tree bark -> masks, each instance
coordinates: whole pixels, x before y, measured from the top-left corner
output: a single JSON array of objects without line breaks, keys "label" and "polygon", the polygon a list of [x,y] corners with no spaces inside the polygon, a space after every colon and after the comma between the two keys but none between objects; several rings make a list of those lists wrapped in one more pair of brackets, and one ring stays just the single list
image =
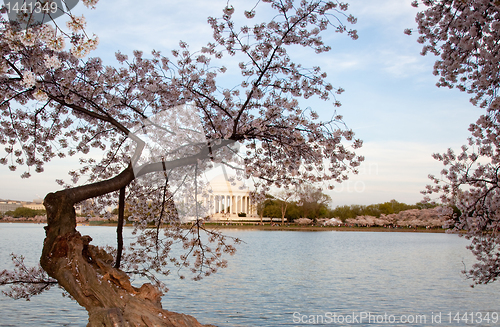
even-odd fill
[{"label": "tree bark", "polygon": [[121,187],[123,188],[120,188],[118,208],[118,212],[117,235],[117,250],[116,259],[114,267],[118,269],[120,268],[121,260],[123,249],[123,229],[124,221],[125,199],[125,187]]},{"label": "tree bark", "polygon": [[281,225],[284,226],[284,219],[286,214],[286,210],[288,205],[288,203],[284,201],[282,201],[282,205],[281,210],[282,208],[282,214],[281,221],[282,221]]},{"label": "tree bark", "polygon": [[90,245],[91,236],[82,236],[76,229],[76,216],[74,208],[74,204],[82,200],[117,190],[127,185],[135,177],[130,166],[119,175],[109,180],[77,188],[64,190],[48,194],[43,201],[47,211],[46,236],[40,262],[44,270],[52,277],[81,305],[88,311],[89,317],[88,327],[105,326],[149,326],[194,327],[203,326],[192,316],[172,312],[162,309],[161,302],[162,293],[154,286],[147,283],[138,288],[131,285],[129,278],[124,272],[113,267],[113,257],[97,246]]}]

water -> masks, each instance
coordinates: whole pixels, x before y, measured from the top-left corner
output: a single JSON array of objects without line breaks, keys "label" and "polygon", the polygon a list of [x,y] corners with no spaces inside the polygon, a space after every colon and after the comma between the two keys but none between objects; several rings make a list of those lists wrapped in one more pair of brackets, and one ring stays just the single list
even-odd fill
[{"label": "water", "polygon": [[[246,243],[239,245],[237,254],[229,259],[229,267],[199,282],[178,279],[175,272],[165,280],[171,290],[163,298],[164,309],[194,315],[201,323],[222,326],[307,326],[323,321],[323,325],[392,326],[396,325],[413,326],[447,326],[470,325],[495,326],[492,313],[500,313],[499,295],[500,283],[472,288],[460,272],[465,264],[469,267],[474,260],[465,248],[467,241],[454,235],[417,233],[245,231],[231,230],[226,233],[243,239]],[[55,288],[29,302],[0,297],[0,326],[86,326],[88,314],[72,300],[61,297],[61,289]],[[0,267],[7,267],[9,252],[23,253],[33,263],[38,260],[44,234],[41,225],[21,224],[0,224]],[[80,227],[81,232],[93,236],[95,243],[102,244],[114,241],[114,227]],[[487,313],[489,319],[478,323],[479,317],[486,318]],[[457,312],[461,313],[458,320],[452,320]],[[400,324],[402,318],[413,323]]]}]

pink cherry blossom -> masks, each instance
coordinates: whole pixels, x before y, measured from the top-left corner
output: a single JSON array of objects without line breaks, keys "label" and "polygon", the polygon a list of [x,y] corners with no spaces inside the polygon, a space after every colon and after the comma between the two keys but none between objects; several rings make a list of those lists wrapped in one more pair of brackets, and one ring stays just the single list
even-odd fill
[{"label": "pink cherry blossom", "polygon": [[[447,224],[454,231],[460,233],[466,231],[465,237],[471,240],[469,248],[478,260],[472,267],[466,268],[464,272],[476,284],[486,284],[497,280],[500,275],[500,190],[499,186],[500,154],[500,100],[498,96],[500,68],[500,29],[500,5],[499,1],[459,0],[449,0],[423,1],[425,10],[417,14],[418,31],[420,35],[418,41],[423,44],[422,54],[432,53],[439,57],[434,66],[434,74],[439,77],[438,86],[458,89],[471,95],[470,102],[486,110],[475,123],[470,125],[471,137],[458,154],[449,148],[447,153],[433,155],[435,159],[441,161],[445,167],[439,176],[430,176],[433,183],[423,193],[429,195],[438,193],[443,204],[449,206],[445,215],[453,215]],[[413,1],[412,6],[419,7],[419,1]],[[411,34],[409,29],[404,33]]]}]

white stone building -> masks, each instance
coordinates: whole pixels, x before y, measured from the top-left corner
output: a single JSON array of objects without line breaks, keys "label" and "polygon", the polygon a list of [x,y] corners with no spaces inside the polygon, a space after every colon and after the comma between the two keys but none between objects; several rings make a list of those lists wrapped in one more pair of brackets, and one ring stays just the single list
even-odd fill
[{"label": "white stone building", "polygon": [[34,199],[33,202],[31,202],[23,203],[23,207],[25,207],[29,208],[33,210],[45,210],[45,206],[43,204],[43,199]]},{"label": "white stone building", "polygon": [[209,189],[211,190],[209,197],[205,199],[205,203],[208,208],[208,213],[210,220],[217,221],[239,221],[258,220],[256,206],[250,199],[250,192],[247,186],[246,188],[243,182],[235,180],[235,185],[225,179],[223,174],[210,181]]}]

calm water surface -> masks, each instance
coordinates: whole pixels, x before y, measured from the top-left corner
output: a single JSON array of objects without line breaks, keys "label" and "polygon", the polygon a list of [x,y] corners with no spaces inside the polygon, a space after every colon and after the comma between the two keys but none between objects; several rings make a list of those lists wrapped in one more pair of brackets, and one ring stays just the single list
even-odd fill
[{"label": "calm water surface", "polygon": [[[311,325],[360,326],[478,326],[500,326],[492,320],[478,323],[477,317],[500,312],[499,295],[500,283],[473,288],[460,272],[465,264],[469,267],[474,260],[465,248],[467,241],[454,235],[415,233],[327,232],[247,231],[231,230],[227,233],[242,239],[247,243],[239,245],[237,254],[229,259],[229,267],[199,282],[178,279],[175,272],[165,280],[171,289],[163,298],[163,308],[193,315],[202,323],[220,326],[307,326]],[[88,313],[75,302],[63,297],[60,289],[54,288],[28,302],[21,300],[15,301],[0,295],[0,326],[86,326]],[[13,252],[25,255],[28,262],[37,263],[44,236],[43,225],[23,224],[0,224],[0,268],[10,268],[9,253]],[[79,227],[82,233],[91,235],[97,244],[113,243],[114,239],[114,227]],[[474,314],[474,322],[464,320],[448,322],[450,312],[454,318],[457,312]],[[343,323],[333,319],[333,313],[344,318]],[[401,324],[402,318],[414,322]],[[354,323],[346,323],[347,319],[354,319]],[[437,320],[440,313],[441,323]]]}]

